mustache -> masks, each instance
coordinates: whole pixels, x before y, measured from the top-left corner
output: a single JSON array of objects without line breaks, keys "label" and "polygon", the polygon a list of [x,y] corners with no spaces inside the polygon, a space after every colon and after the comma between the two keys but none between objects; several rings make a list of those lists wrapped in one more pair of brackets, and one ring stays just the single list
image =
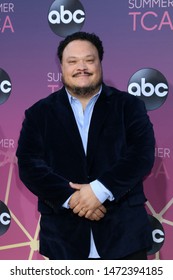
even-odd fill
[{"label": "mustache", "polygon": [[77,77],[81,75],[81,74],[84,75],[82,74],[90,76],[92,75],[92,73],[85,71],[81,71],[76,73],[71,77]]}]

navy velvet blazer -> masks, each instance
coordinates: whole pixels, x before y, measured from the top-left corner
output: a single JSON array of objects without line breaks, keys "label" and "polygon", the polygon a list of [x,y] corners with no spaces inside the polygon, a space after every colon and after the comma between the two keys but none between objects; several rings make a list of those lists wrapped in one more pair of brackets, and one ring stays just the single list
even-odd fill
[{"label": "navy velvet blazer", "polygon": [[[38,209],[41,213],[40,232],[40,253],[52,259],[86,259],[89,253],[90,245],[90,229],[92,229],[97,250],[103,259],[117,259],[141,249],[149,247],[152,242],[150,226],[145,208],[146,198],[143,191],[143,180],[151,170],[154,162],[154,150],[155,144],[153,128],[146,111],[144,103],[134,96],[103,84],[103,90],[95,105],[91,121],[88,138],[87,155],[85,155],[77,125],[64,88],[37,102],[25,112],[25,117],[19,139],[17,153],[20,178],[29,190],[38,196]],[[66,209],[61,206],[74,191],[69,185],[69,181],[77,183],[88,183],[96,179],[102,183],[113,193],[115,200],[111,202],[107,200],[104,204],[107,209],[105,217],[99,221],[91,221],[74,214],[71,209]]]}]

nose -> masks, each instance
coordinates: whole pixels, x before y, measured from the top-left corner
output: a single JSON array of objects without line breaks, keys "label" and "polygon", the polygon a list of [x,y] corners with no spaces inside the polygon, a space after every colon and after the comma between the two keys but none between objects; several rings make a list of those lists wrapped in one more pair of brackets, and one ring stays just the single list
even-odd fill
[{"label": "nose", "polygon": [[84,60],[80,60],[78,63],[77,68],[79,70],[86,70],[87,68],[87,66]]}]

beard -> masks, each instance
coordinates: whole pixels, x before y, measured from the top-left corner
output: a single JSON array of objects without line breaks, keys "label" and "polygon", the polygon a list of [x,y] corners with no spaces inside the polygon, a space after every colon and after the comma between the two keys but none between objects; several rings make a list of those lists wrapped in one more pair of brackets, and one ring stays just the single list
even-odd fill
[{"label": "beard", "polygon": [[73,95],[84,97],[91,96],[97,93],[98,92],[101,85],[103,81],[102,76],[98,80],[92,83],[88,86],[82,87],[78,86],[74,86],[67,83],[63,77],[62,76],[62,81],[64,85],[70,93],[75,94]]}]

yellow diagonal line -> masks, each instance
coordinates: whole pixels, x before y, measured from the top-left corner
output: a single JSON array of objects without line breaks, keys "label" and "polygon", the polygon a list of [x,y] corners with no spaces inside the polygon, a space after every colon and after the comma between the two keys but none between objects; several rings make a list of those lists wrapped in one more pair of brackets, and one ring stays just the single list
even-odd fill
[{"label": "yellow diagonal line", "polygon": [[168,209],[172,206],[173,202],[173,197],[165,206],[165,208],[164,206],[160,213],[160,215],[162,215],[163,216]]},{"label": "yellow diagonal line", "polygon": [[31,245],[31,250],[29,256],[29,260],[31,260],[33,256],[34,252],[34,251],[38,250],[38,241],[39,243],[38,239],[37,241],[40,227],[40,218],[39,218],[36,229],[34,237],[33,242]]},{"label": "yellow diagonal line", "polygon": [[9,172],[8,177],[6,190],[5,201],[4,201],[7,206],[9,196],[10,188],[12,177],[13,171],[13,167],[14,167],[13,163],[10,163]]},{"label": "yellow diagonal line", "polygon": [[3,250],[15,248],[24,247],[30,245],[30,242],[22,242],[24,243],[19,243],[13,244],[2,246],[1,245],[0,250]]}]

